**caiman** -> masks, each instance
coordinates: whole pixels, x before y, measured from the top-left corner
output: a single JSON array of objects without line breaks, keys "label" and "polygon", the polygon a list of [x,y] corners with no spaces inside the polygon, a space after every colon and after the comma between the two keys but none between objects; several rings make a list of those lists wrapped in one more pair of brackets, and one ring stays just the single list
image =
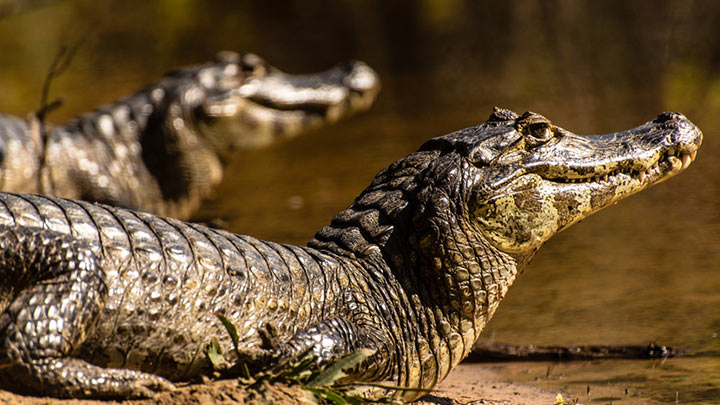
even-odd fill
[{"label": "caiman", "polygon": [[[0,234],[3,310],[0,320],[0,378],[4,387],[21,392],[62,397],[141,397],[174,387],[170,381],[187,380],[208,368],[204,347],[216,336],[227,354],[233,345],[217,315],[221,314],[237,326],[241,360],[258,369],[311,352],[324,362],[365,347],[375,352],[347,377],[354,382],[380,381],[396,387],[431,389],[465,357],[515,279],[543,243],[556,233],[593,213],[689,167],[701,143],[703,133],[681,114],[667,112],[631,130],[604,135],[580,136],[558,127],[537,113],[518,114],[497,108],[486,123],[427,141],[419,150],[383,169],[354,202],[317,233],[306,247],[285,245],[140,212],[60,198],[0,193]],[[379,391],[410,401],[423,393],[416,390]]]},{"label": "caiman", "polygon": [[376,73],[363,62],[349,62],[324,72],[311,75],[289,75],[271,66],[257,55],[222,52],[215,62],[173,70],[157,83],[147,86],[136,93],[58,127],[44,126],[34,116],[26,120],[0,114],[0,191],[43,194],[110,204],[180,218],[188,218],[222,179],[224,163],[238,150],[265,146],[278,139],[290,137],[370,107],[379,89],[380,83]]}]

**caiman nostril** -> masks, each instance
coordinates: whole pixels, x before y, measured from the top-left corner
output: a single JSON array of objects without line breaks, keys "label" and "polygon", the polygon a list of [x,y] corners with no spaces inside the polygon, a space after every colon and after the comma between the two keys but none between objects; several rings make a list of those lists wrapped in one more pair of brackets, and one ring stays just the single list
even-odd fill
[{"label": "caiman nostril", "polygon": [[659,114],[655,121],[659,123],[661,123],[673,120],[687,120],[687,118],[682,114],[674,112],[664,112],[660,114]]},{"label": "caiman nostril", "polygon": [[702,142],[703,134],[695,125],[682,114],[671,112],[664,112],[657,117],[653,122],[658,125],[658,128],[665,132],[665,143],[668,145],[674,145],[674,147],[684,153],[691,153],[695,152]]},{"label": "caiman nostril", "polygon": [[356,61],[353,61],[344,66],[348,74],[344,80],[345,85],[354,91],[362,93],[369,92],[377,92],[380,87],[380,80],[377,74],[374,70],[364,63]]}]

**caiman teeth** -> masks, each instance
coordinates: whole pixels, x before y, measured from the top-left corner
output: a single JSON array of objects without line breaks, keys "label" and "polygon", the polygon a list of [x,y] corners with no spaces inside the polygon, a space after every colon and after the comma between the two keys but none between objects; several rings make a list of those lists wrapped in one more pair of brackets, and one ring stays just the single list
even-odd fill
[{"label": "caiman teeth", "polygon": [[[682,169],[686,169],[696,157],[697,151],[689,152],[681,152],[674,150],[670,150],[664,154],[661,158],[656,161],[647,169],[633,169],[626,171],[620,169],[616,169],[610,172],[590,177],[568,178],[560,182],[569,183],[586,183],[613,182],[618,175],[622,174],[637,179],[641,184],[653,177],[654,173],[659,175],[658,168],[664,162],[669,162],[674,168],[678,164]],[[553,181],[558,181],[558,179],[553,179]]]},{"label": "caiman teeth", "polygon": [[682,168],[685,169],[689,166],[693,159],[692,158],[691,154],[687,153],[689,154],[683,154],[681,158],[682,162]]}]

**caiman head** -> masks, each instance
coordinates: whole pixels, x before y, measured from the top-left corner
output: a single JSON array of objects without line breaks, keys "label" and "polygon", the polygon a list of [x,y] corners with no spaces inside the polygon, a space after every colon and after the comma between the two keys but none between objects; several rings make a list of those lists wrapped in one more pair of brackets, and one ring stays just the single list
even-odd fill
[{"label": "caiman head", "polygon": [[466,214],[472,225],[492,246],[505,253],[522,256],[532,255],[550,237],[591,214],[647,187],[665,180],[687,168],[694,159],[702,140],[702,132],[681,114],[666,111],[654,119],[633,129],[604,135],[580,136],[556,126],[539,114],[528,112],[520,116],[510,111],[496,108],[487,122],[482,125],[428,141],[422,149],[439,148],[462,157],[469,170],[462,179],[463,197],[467,207]]},{"label": "caiman head", "polygon": [[380,89],[380,81],[376,73],[366,64],[356,61],[344,63],[324,72],[306,75],[289,75],[275,68],[256,55],[225,52],[218,55],[219,62],[223,63],[223,74],[212,80],[214,85],[195,113],[198,128],[215,147],[219,151],[231,151],[235,149],[265,146],[277,139],[287,138],[369,108]]}]

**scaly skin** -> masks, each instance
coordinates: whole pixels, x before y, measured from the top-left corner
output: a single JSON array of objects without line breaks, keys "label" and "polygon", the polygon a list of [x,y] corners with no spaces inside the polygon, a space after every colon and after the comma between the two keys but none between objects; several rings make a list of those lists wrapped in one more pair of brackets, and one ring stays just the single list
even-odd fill
[{"label": "scaly skin", "polygon": [[222,179],[224,162],[238,150],[266,146],[280,139],[288,138],[337,120],[352,113],[369,108],[379,90],[379,80],[374,71],[361,62],[351,62],[315,75],[288,75],[272,67],[254,54],[220,53],[215,62],[178,69],[167,74],[162,81],[148,86],[134,94],[59,127],[46,129],[44,139],[39,124],[33,117],[26,120],[0,115],[0,189],[4,191],[43,194],[103,203],[187,219]]},{"label": "scaly skin", "polygon": [[[402,387],[431,389],[464,358],[519,272],[548,237],[602,208],[677,173],[691,164],[703,134],[681,114],[667,113],[630,131],[592,137],[579,136],[557,127],[534,112],[520,116],[497,108],[486,123],[431,140],[414,153],[385,168],[347,210],[342,211],[304,247],[283,245],[123,209],[49,197],[0,193],[0,267],[5,284],[4,309],[0,322],[1,362],[0,379],[5,387],[18,391],[65,397],[140,397],[173,387],[169,380],[185,380],[207,370],[203,347],[216,336],[227,353],[232,345],[215,314],[222,314],[239,327],[241,358],[255,368],[269,367],[310,350],[325,362],[364,347],[376,352],[349,376],[350,381],[381,381]],[[409,402],[423,392],[378,390],[375,394],[395,395]]]}]

